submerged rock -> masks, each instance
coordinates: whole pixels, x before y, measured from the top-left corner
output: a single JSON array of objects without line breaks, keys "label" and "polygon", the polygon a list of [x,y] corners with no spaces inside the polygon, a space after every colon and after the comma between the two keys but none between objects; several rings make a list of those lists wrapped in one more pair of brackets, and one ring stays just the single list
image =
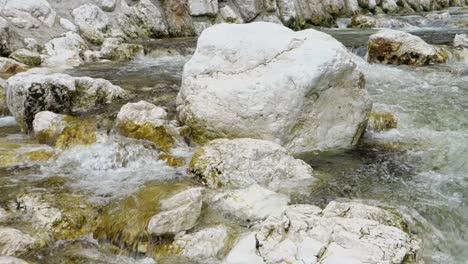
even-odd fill
[{"label": "submerged rock", "polygon": [[372,63],[397,64],[420,65],[424,65],[438,63],[445,63],[448,58],[448,53],[425,42],[425,41],[418,37],[405,32],[387,29],[379,32],[369,37],[368,48],[368,61]]},{"label": "submerged rock", "polygon": [[394,129],[398,127],[398,123],[397,119],[393,114],[389,113],[371,113],[368,124],[368,130],[380,132],[381,131],[386,131],[392,129]]},{"label": "submerged rock", "polygon": [[229,217],[233,217],[245,223],[251,224],[256,222],[265,220],[269,216],[278,213],[280,213],[285,210],[290,200],[288,196],[268,190],[258,185],[255,184],[245,189],[229,190],[217,195],[213,198],[212,205],[213,208],[218,211]]},{"label": "submerged rock", "polygon": [[125,97],[125,91],[119,87],[111,84],[109,81],[102,79],[95,79],[87,77],[74,77],[63,74],[53,74],[49,75],[24,73],[26,74],[19,74],[8,79],[6,87],[7,89],[7,100],[10,111],[22,127],[32,131],[32,123],[36,114],[41,111],[50,111],[58,113],[85,111],[97,106],[115,101],[116,100]]},{"label": "submerged rock", "polygon": [[[352,204],[345,204],[335,203],[329,205],[323,212],[320,208],[310,205],[297,205],[289,206],[283,213],[269,217],[263,224],[260,230],[255,232],[254,241],[252,235],[248,235],[241,239],[226,259],[225,263],[243,263],[235,261],[241,256],[247,256],[257,263],[294,263],[298,262],[305,263],[416,263],[416,256],[418,249],[418,242],[409,235],[397,227],[387,225],[389,219],[393,219],[388,212],[377,208]],[[262,261],[253,254],[256,247],[256,255],[261,257]]]},{"label": "submerged rock", "polygon": [[13,228],[5,227],[0,227],[0,255],[13,256],[18,255],[27,251],[33,247],[36,242],[34,238],[27,234],[25,234],[19,230]]},{"label": "submerged rock", "polygon": [[270,141],[251,139],[235,139],[231,140],[223,139],[218,139],[210,142],[203,147],[196,151],[190,165],[189,172],[200,179],[203,183],[210,187],[215,188],[225,187],[230,188],[246,188],[254,184],[265,186],[269,189],[276,190],[297,185],[305,186],[315,181],[312,168],[308,164],[301,160],[296,159],[289,155],[284,148]]},{"label": "submerged rock", "polygon": [[52,147],[41,145],[30,145],[22,146],[14,145],[14,147],[10,147],[8,146],[4,148],[2,145],[0,148],[0,168],[9,168],[17,166],[27,166],[45,162],[54,156],[54,151]]},{"label": "submerged rock", "polygon": [[326,151],[337,151],[353,147],[358,141],[364,130],[371,107],[371,102],[366,90],[364,77],[357,67],[352,54],[340,43],[328,35],[314,30],[295,32],[279,25],[261,22],[244,25],[222,24],[206,29],[199,39],[197,49],[194,55],[184,68],[182,86],[177,98],[177,107],[179,119],[191,128],[197,142],[204,143],[215,138],[238,138],[247,137],[271,140],[283,146],[295,156],[299,156]]},{"label": "submerged rock", "polygon": [[148,226],[148,232],[157,236],[166,235],[174,235],[182,231],[187,231],[194,227],[201,213],[202,201],[202,188],[192,188],[179,193],[167,199],[160,201],[160,208],[161,212],[150,219]]},{"label": "submerged rock", "polygon": [[454,41],[453,43],[455,47],[467,48],[468,50],[468,35],[466,34],[457,34],[454,39]]},{"label": "submerged rock", "polygon": [[116,123],[115,125],[121,134],[128,137],[139,139],[145,139],[152,142],[161,149],[166,152],[168,152],[177,145],[179,140],[179,145],[183,143],[177,138],[178,130],[167,120],[167,112],[163,109],[145,101],[141,101],[136,103],[128,103],[122,107],[117,116]]},{"label": "submerged rock", "polygon": [[92,120],[80,120],[79,118],[58,114],[48,111],[43,111],[36,114],[33,123],[33,131],[39,143],[51,145],[63,149],[78,145],[88,145],[97,141],[97,124]]}]

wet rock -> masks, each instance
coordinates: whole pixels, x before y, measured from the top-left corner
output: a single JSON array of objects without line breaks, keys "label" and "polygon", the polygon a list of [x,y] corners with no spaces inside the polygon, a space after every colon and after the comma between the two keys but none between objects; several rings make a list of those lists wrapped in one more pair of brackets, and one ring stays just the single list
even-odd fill
[{"label": "wet rock", "polygon": [[19,49],[10,54],[9,58],[13,59],[19,62],[29,66],[37,66],[41,65],[42,61],[41,55],[39,53],[35,52],[25,49]]},{"label": "wet rock", "polygon": [[131,44],[123,43],[122,39],[114,38],[106,38],[103,43],[100,51],[97,55],[101,58],[110,60],[115,61],[127,61],[135,58],[135,57],[144,55],[144,49],[142,45],[136,44]]},{"label": "wet rock", "polygon": [[47,0],[24,0],[20,1],[14,0],[4,0],[2,4],[1,14],[6,18],[10,20],[13,25],[20,28],[26,28],[26,29],[39,27],[42,23],[50,27],[55,23],[56,13],[51,7]]},{"label": "wet rock", "polygon": [[151,218],[148,224],[148,232],[157,236],[166,235],[174,235],[180,232],[189,230],[195,226],[201,213],[202,201],[202,188],[193,188],[179,193],[167,199],[160,201],[160,208],[161,212]]},{"label": "wet rock", "polygon": [[0,58],[0,73],[16,74],[20,72],[26,71],[27,67],[25,64],[18,62],[12,59],[1,57]]},{"label": "wet rock", "polygon": [[123,32],[131,38],[141,37],[142,36],[159,37],[168,35],[168,27],[164,16],[164,12],[160,7],[155,5],[149,0],[142,0],[131,7],[128,6],[125,1],[121,1],[121,6],[122,14],[119,14],[118,22]]},{"label": "wet rock", "polygon": [[[348,216],[353,218],[339,217],[335,216],[340,214],[341,210],[327,216],[327,212],[335,210],[331,209],[324,212],[315,206],[307,205],[294,205],[289,207],[282,214],[269,217],[255,236],[257,241],[257,251],[266,263],[293,263],[297,262],[312,263],[407,263],[415,263],[419,243],[403,231],[395,227],[382,224],[376,221],[360,217],[370,216],[374,219],[374,213],[380,213],[380,210],[362,214],[350,209],[359,217]],[[245,249],[237,254],[253,250],[245,245]]]},{"label": "wet rock", "polygon": [[74,77],[63,74],[54,74],[48,75],[23,73],[9,78],[7,82],[7,100],[10,111],[22,127],[31,130],[35,114],[42,111],[50,111],[58,113],[85,111],[91,108],[117,100],[121,98],[125,97],[125,91],[119,87],[112,85],[109,81],[102,79],[95,79],[87,77]]},{"label": "wet rock", "polygon": [[0,227],[0,255],[7,256],[11,256],[18,255],[27,251],[33,247],[36,242],[34,238],[27,234],[25,234],[19,230],[13,228],[5,227]]},{"label": "wet rock", "polygon": [[0,256],[0,264],[27,264],[29,263],[21,259],[9,256]]},{"label": "wet rock", "polygon": [[249,22],[253,20],[262,10],[263,6],[263,1],[261,0],[233,0],[234,5],[235,4],[239,11],[244,21]]},{"label": "wet rock", "polygon": [[163,109],[154,105],[144,101],[142,101],[135,103],[128,103],[122,107],[117,116],[116,123],[115,125],[121,134],[128,137],[139,139],[145,139],[152,142],[161,149],[166,152],[170,152],[171,149],[182,144],[182,140],[177,138],[177,129],[167,120],[167,112]]},{"label": "wet rock", "polygon": [[17,166],[28,166],[42,163],[49,160],[54,154],[54,150],[50,147],[42,145],[38,145],[16,146],[14,147],[5,147],[7,148],[0,147],[0,168],[9,168]]},{"label": "wet rock", "polygon": [[466,34],[457,34],[454,39],[454,43],[453,43],[455,47],[457,47],[468,48],[468,35]]},{"label": "wet rock", "polygon": [[370,36],[368,44],[368,61],[372,63],[397,64],[420,65],[424,65],[438,63],[445,63],[448,58],[448,54],[442,50],[426,43],[425,41],[418,37],[405,32],[387,29],[381,31],[376,34]]},{"label": "wet rock", "polygon": [[216,15],[218,11],[218,1],[216,0],[188,0],[188,5],[190,12],[191,16],[205,16],[203,15],[210,16],[216,16]]},{"label": "wet rock", "polygon": [[44,59],[43,66],[65,68],[78,66],[84,63],[80,55],[81,51],[88,49],[86,44],[80,35],[70,31],[57,38],[55,38],[45,43],[44,47],[44,53],[48,56]]},{"label": "wet rock", "polygon": [[397,119],[393,114],[389,113],[371,113],[368,124],[368,128],[367,129],[371,131],[378,131],[376,132],[391,130],[389,129],[394,129],[398,127],[398,123]]},{"label": "wet rock", "polygon": [[9,42],[10,36],[9,25],[8,21],[1,17],[0,18],[0,55],[3,56],[8,56],[11,51],[10,50],[10,46]]},{"label": "wet rock", "polygon": [[246,188],[254,184],[265,186],[269,189],[276,190],[293,186],[299,183],[303,186],[311,183],[315,180],[312,168],[302,160],[296,159],[289,155],[284,148],[270,141],[251,139],[236,139],[232,140],[222,139],[218,139],[210,142],[203,147],[196,151],[190,164],[189,172],[200,179],[203,183],[210,187],[215,188],[225,187],[230,188]]},{"label": "wet rock", "polygon": [[[253,23],[244,25],[224,24],[214,26],[206,30],[199,39],[196,53],[184,67],[182,86],[177,98],[178,119],[191,128],[196,141],[203,144],[211,139],[228,137],[233,138],[247,137],[271,140],[283,146],[295,156],[302,156],[325,151],[338,151],[351,148],[355,145],[362,134],[371,108],[371,102],[365,88],[365,79],[355,64],[353,55],[340,43],[328,35],[314,30],[296,32],[281,26],[269,23]],[[292,66],[289,61],[296,61]]]},{"label": "wet rock", "polygon": [[221,259],[228,241],[229,236],[228,229],[224,226],[220,225],[214,227],[206,228],[194,233],[184,235],[177,237],[172,245],[173,248],[179,249],[181,256],[185,256],[192,261],[198,263],[219,263],[219,259]]},{"label": "wet rock", "polygon": [[229,217],[234,217],[245,223],[249,224],[264,220],[269,216],[273,214],[280,213],[285,210],[290,200],[286,195],[273,192],[255,184],[245,189],[229,190],[215,196],[212,202],[212,207],[218,211]]},{"label": "wet rock", "polygon": [[353,16],[351,23],[351,26],[354,28],[375,28],[377,25],[377,20],[374,18],[369,16],[361,15],[356,15],[358,16]]},{"label": "wet rock", "polygon": [[86,4],[80,6],[72,11],[75,23],[78,27],[80,31],[82,36],[92,43],[97,44],[101,44],[107,32],[109,25],[109,19],[105,13],[97,6],[92,4]]},{"label": "wet rock", "polygon": [[36,137],[40,143],[55,146],[61,149],[64,149],[79,145],[88,145],[96,142],[97,138],[97,124],[92,120],[81,120],[78,118],[54,113],[47,111],[43,111],[36,114],[33,123],[33,130]]}]

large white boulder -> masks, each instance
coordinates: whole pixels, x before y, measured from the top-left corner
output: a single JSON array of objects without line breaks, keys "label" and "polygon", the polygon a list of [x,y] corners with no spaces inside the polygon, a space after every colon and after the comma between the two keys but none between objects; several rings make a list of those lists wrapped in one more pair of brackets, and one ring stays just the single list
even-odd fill
[{"label": "large white boulder", "polygon": [[86,39],[95,44],[101,44],[107,32],[109,25],[109,19],[105,13],[97,6],[93,4],[85,4],[78,7],[72,11],[75,23],[78,26],[81,33]]},{"label": "large white boulder", "polygon": [[[387,225],[378,221],[367,219],[365,214],[359,214],[357,218],[350,215],[344,217],[326,214],[320,208],[310,205],[294,205],[288,207],[283,213],[271,216],[264,222],[260,230],[254,233],[254,237],[248,235],[241,239],[225,260],[225,263],[246,263],[238,261],[240,256],[246,256],[257,263],[314,263],[329,264],[352,263],[416,263],[418,247],[418,242],[399,228]],[[376,219],[375,213],[382,212],[377,209],[366,215]],[[262,261],[254,255],[261,257]]]},{"label": "large white boulder", "polygon": [[11,21],[13,25],[22,28],[26,28],[39,27],[42,23],[50,27],[55,23],[56,13],[51,7],[47,0],[3,0],[1,2],[0,13]]},{"label": "large white boulder", "polygon": [[268,216],[279,213],[285,210],[290,200],[287,195],[276,193],[260,186],[255,184],[245,189],[229,190],[222,193],[215,195],[211,204],[213,208],[230,218],[233,217],[245,223],[251,224],[256,222],[265,220]]},{"label": "large white boulder", "polygon": [[31,248],[36,242],[34,238],[29,235],[24,233],[19,230],[13,228],[5,227],[0,227],[0,255],[9,256],[20,254],[25,252]]},{"label": "large white boulder", "polygon": [[109,81],[102,79],[95,79],[87,77],[74,77],[64,74],[54,74],[48,75],[38,74],[22,73],[9,78],[6,85],[8,108],[19,124],[25,128],[32,129],[32,124],[35,114],[41,111],[50,111],[58,113],[84,111],[99,105],[112,102],[125,96],[125,91],[118,86],[112,85]]},{"label": "large white boulder", "polygon": [[309,185],[315,180],[312,168],[306,163],[289,155],[287,151],[282,147],[272,142],[264,140],[246,139],[218,139],[210,142],[195,152],[189,168],[189,172],[200,179],[203,183],[213,188],[227,187],[228,188],[246,188],[254,184],[258,184],[266,187],[272,190],[277,190],[299,185],[302,186]]},{"label": "large white boulder", "polygon": [[406,32],[394,30],[385,29],[369,37],[368,46],[368,61],[373,63],[394,64],[424,65],[438,63],[442,63],[446,62],[448,58],[448,53],[427,43],[419,37],[413,35]]},{"label": "large white boulder", "polygon": [[272,140],[285,147],[295,156],[325,151],[335,151],[349,148],[355,145],[362,134],[371,108],[371,102],[365,88],[365,78],[357,67],[352,54],[340,43],[327,34],[313,30],[295,32],[285,27],[269,23],[260,22],[242,25],[230,24],[217,25],[205,30],[199,39],[197,49],[194,55],[184,68],[182,86],[177,99],[177,108],[180,120],[192,128],[193,135],[198,142],[203,143],[214,138],[237,138],[246,137]]},{"label": "large white boulder", "polygon": [[78,66],[84,63],[83,59],[81,58],[80,53],[88,48],[81,36],[71,31],[69,31],[61,36],[53,39],[44,44],[44,53],[46,56],[43,61],[42,66],[64,68]]},{"label": "large white boulder", "polygon": [[167,199],[160,201],[160,206],[161,212],[151,218],[148,225],[148,232],[158,236],[167,234],[174,235],[180,232],[189,230],[195,226],[201,213],[202,201],[202,188],[193,188],[179,193]]}]

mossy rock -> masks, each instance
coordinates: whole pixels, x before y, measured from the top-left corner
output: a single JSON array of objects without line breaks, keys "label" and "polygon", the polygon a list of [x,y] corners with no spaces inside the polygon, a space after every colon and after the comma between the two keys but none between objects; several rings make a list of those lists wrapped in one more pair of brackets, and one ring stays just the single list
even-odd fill
[{"label": "mossy rock", "polygon": [[55,155],[54,151],[50,149],[46,149],[42,148],[43,149],[36,149],[26,150],[16,149],[0,150],[0,167],[7,167],[20,166],[31,163],[43,162],[48,160]]},{"label": "mossy rock", "polygon": [[379,132],[397,128],[398,127],[398,123],[397,119],[393,114],[389,113],[371,113],[369,120],[369,126],[372,130],[377,131]]},{"label": "mossy rock", "polygon": [[99,217],[96,222],[96,227],[94,233],[95,237],[102,241],[108,241],[119,247],[128,249],[132,252],[138,252],[139,250],[148,251],[151,244],[155,244],[147,230],[148,223],[153,216],[160,212],[160,201],[189,188],[189,186],[184,184],[165,184],[161,185],[151,186],[145,188],[137,193],[123,200],[115,202],[107,206]]},{"label": "mossy rock", "polygon": [[176,141],[173,136],[164,125],[156,126],[150,123],[146,123],[142,125],[136,124],[130,121],[126,121],[118,125],[117,127],[122,135],[133,138],[138,139],[143,139],[148,140],[152,142],[163,151],[168,152],[176,145]]},{"label": "mossy rock", "polygon": [[167,154],[161,154],[158,158],[167,162],[168,165],[172,167],[181,167],[186,165],[186,161],[185,158],[179,157],[173,155]]}]

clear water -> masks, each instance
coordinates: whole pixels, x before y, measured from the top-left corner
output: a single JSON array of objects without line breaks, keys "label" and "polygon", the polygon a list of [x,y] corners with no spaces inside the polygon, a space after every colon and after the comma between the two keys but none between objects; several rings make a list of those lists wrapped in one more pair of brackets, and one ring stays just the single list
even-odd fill
[{"label": "clear water", "polygon": [[[398,209],[408,221],[412,232],[423,240],[423,254],[427,263],[467,263],[468,255],[468,62],[454,62],[444,65],[422,67],[369,65],[362,60],[359,64],[367,79],[367,87],[374,101],[374,112],[392,112],[398,118],[398,128],[381,133],[367,132],[360,146],[355,150],[332,157],[317,157],[308,161],[322,178],[321,184],[310,195],[297,197],[294,201],[323,205],[332,200],[343,199],[358,199],[368,203]],[[174,169],[157,160],[158,152],[142,142],[122,138],[111,134],[94,145],[72,149],[62,153],[48,162],[28,162],[12,167],[0,168],[0,206],[6,207],[18,192],[24,192],[41,190],[49,193],[67,192],[79,194],[99,204],[104,204],[131,195],[148,184],[157,184],[164,182],[186,181],[185,167]],[[69,71],[71,75],[105,78],[131,92],[130,101],[146,100],[165,107],[173,115],[175,111],[174,100],[180,84],[183,65],[189,59],[194,47],[194,39],[183,39],[145,44],[149,47],[146,56],[127,63],[86,65]],[[84,259],[109,263],[153,263],[141,255],[137,259],[119,256],[115,251],[107,249],[91,238],[71,241],[62,241],[25,257],[34,260],[40,260],[56,263],[71,259]],[[467,31],[455,25],[466,18],[468,12],[454,9],[451,20],[445,23],[427,23],[419,16],[398,18],[416,27],[410,30],[420,33],[429,43],[449,43],[455,32]],[[26,135],[22,135],[11,118],[0,118],[0,148],[13,148],[12,144],[27,146],[36,143]],[[375,30],[326,29],[359,55],[363,55],[367,38]],[[114,116],[121,104],[117,104],[101,110]],[[66,179],[57,184],[49,184],[52,178]]]}]

